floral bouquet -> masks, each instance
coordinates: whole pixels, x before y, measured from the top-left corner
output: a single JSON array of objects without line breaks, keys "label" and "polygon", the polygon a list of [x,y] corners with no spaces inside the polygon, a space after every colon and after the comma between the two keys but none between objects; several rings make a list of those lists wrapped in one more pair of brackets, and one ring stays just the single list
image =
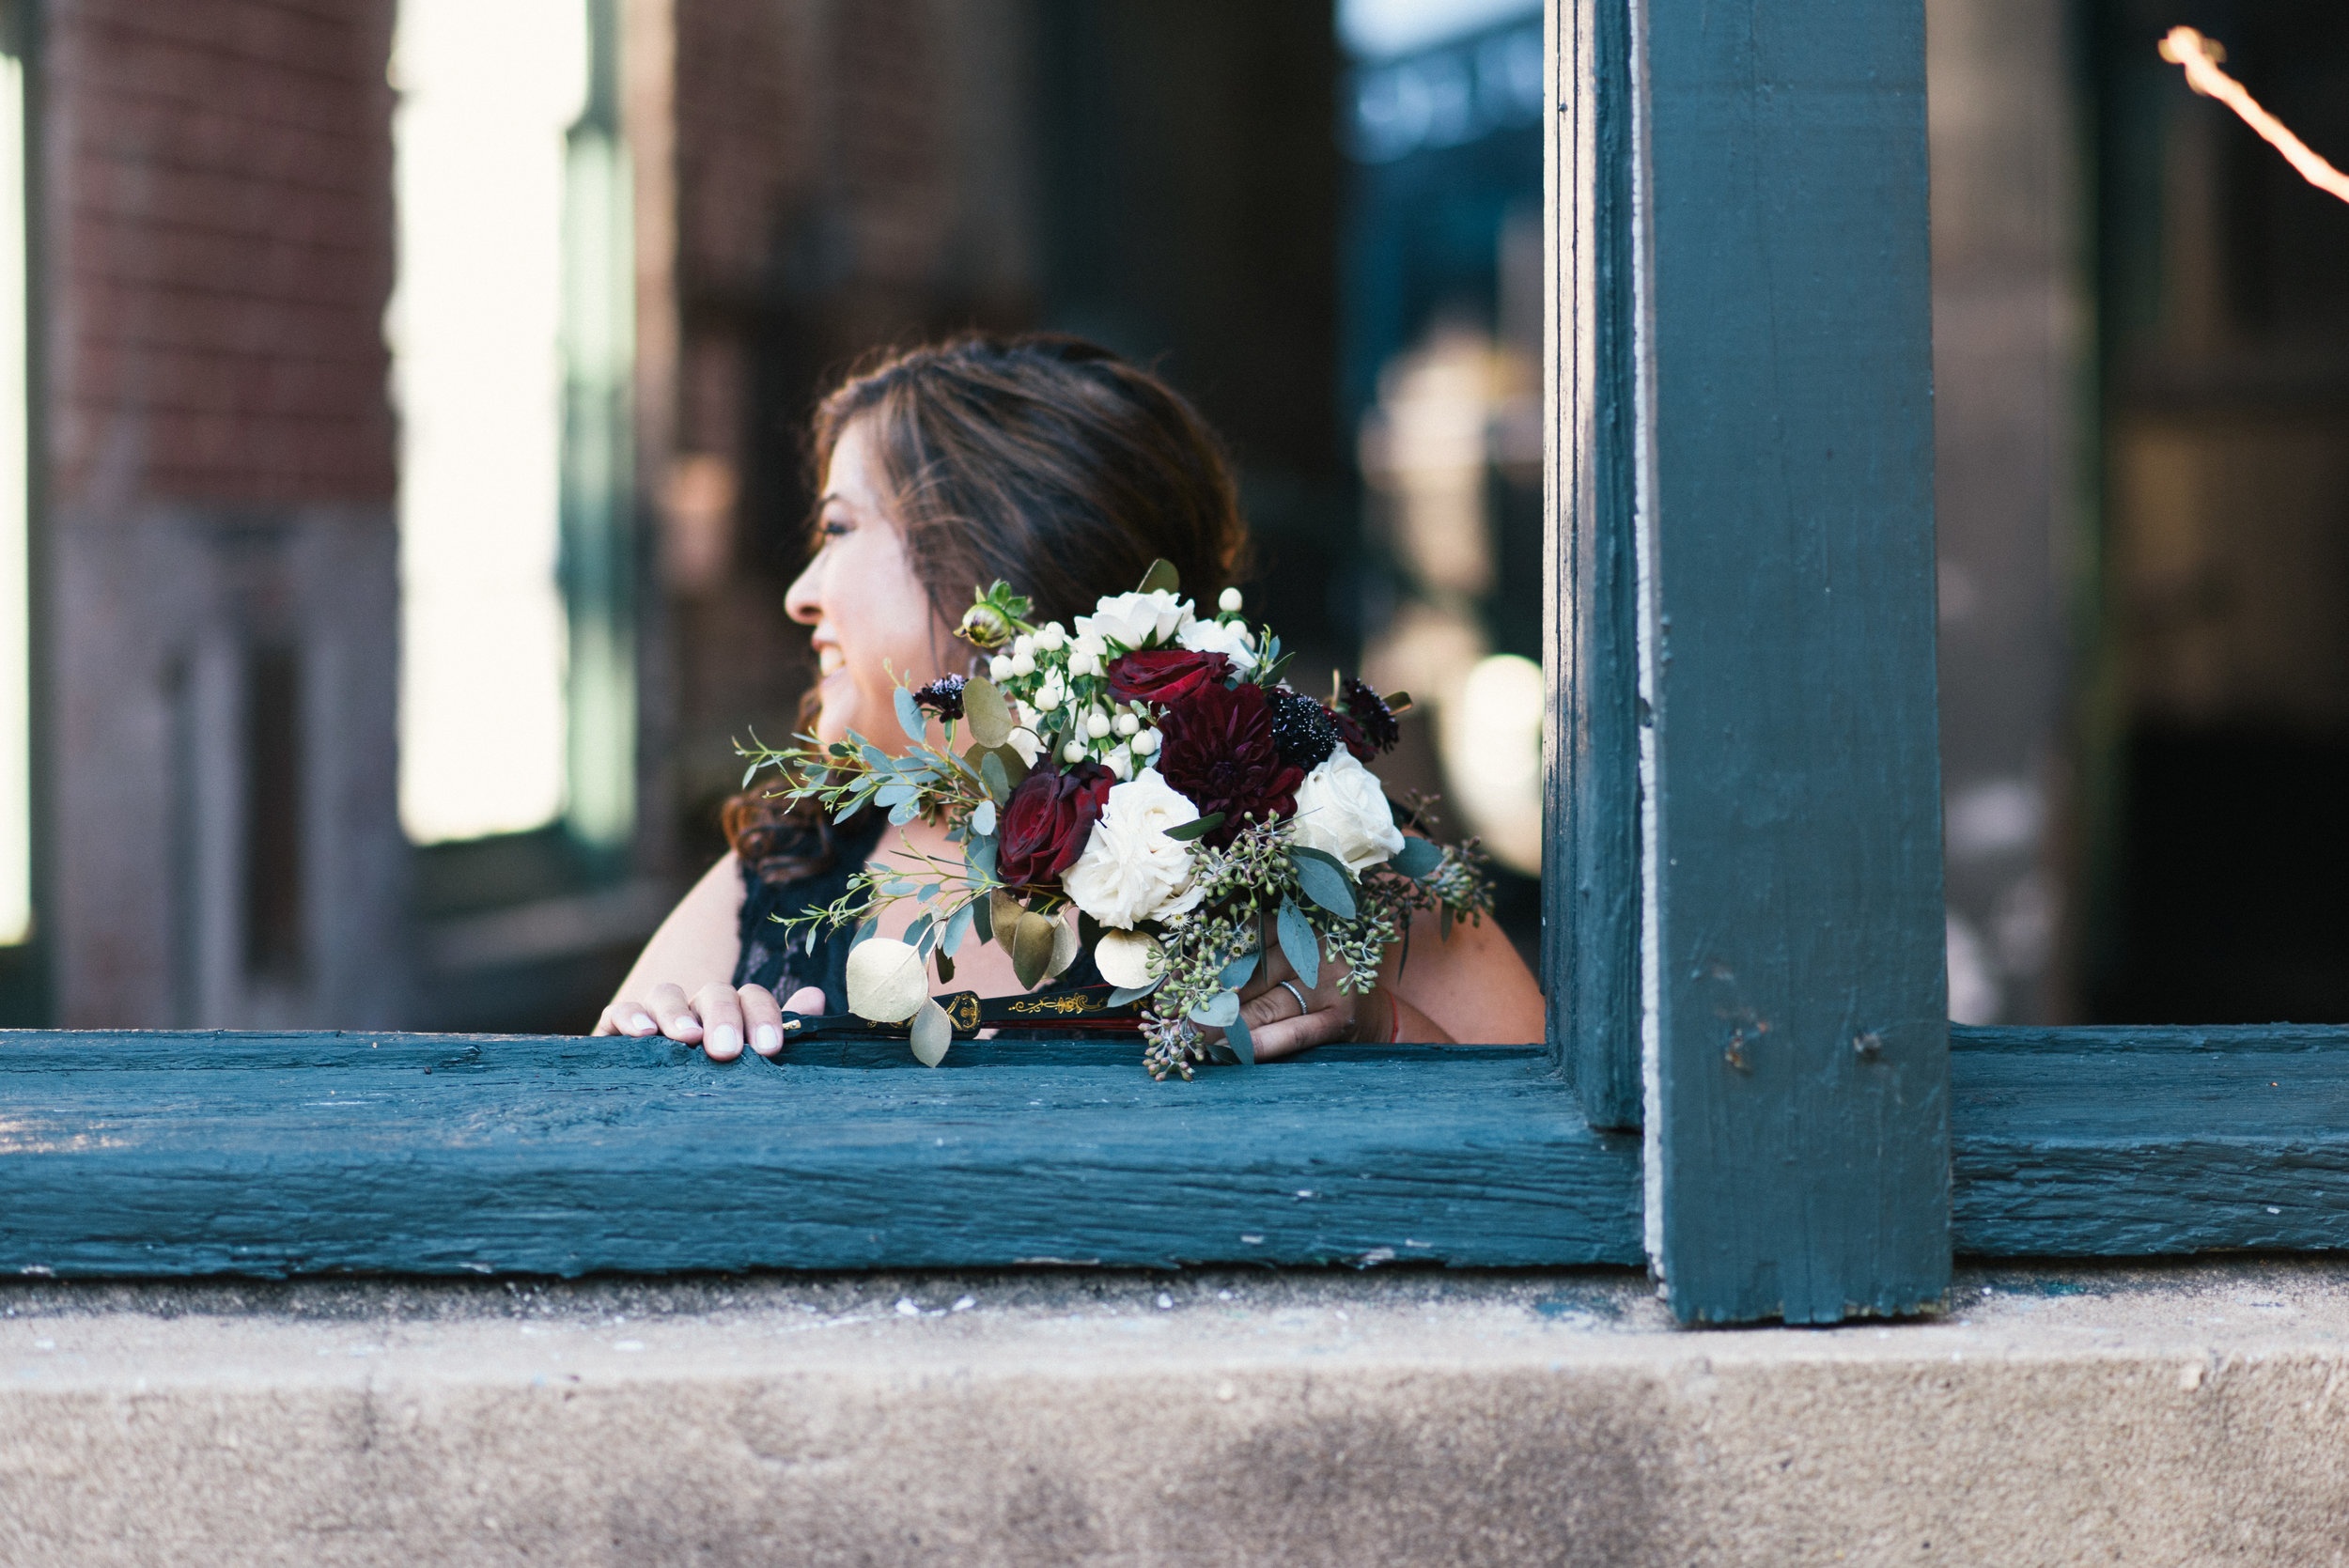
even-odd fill
[{"label": "floral bouquet", "polygon": [[[1238,997],[1273,942],[1307,986],[1316,986],[1325,954],[1346,967],[1339,988],[1359,994],[1373,986],[1383,954],[1420,910],[1437,910],[1440,931],[1490,911],[1491,889],[1474,843],[1449,848],[1406,833],[1366,761],[1395,743],[1406,695],[1383,697],[1356,678],[1338,681],[1327,705],[1290,689],[1279,639],[1244,622],[1237,590],[1224,590],[1213,618],[1196,616],[1170,564],[1159,561],[1136,592],[1103,598],[1073,626],[1030,623],[1031,602],[1000,582],[976,597],[959,633],[989,655],[986,674],[895,689],[896,718],[912,746],[895,757],[858,734],[829,746],[804,735],[791,748],[742,747],[749,780],[772,766],[791,799],[817,800],[837,819],[876,808],[900,827],[920,815],[946,824],[959,864],[919,852],[860,871],[838,902],[782,923],[811,950],[827,931],[857,927],[845,975],[850,1011],[871,1024],[904,1027],[916,1057],[931,1066],[981,1018],[974,998],[930,999],[926,966],[951,984],[954,955],[967,939],[1002,943],[1025,988],[1066,973],[1086,950],[1109,988],[1019,999],[988,1021],[1030,1015],[1138,1030],[1152,1077],[1190,1076],[1200,1062],[1254,1060]],[[924,906],[900,940],[875,936],[882,910],[909,897]],[[944,746],[928,741],[930,717],[943,721]]]}]

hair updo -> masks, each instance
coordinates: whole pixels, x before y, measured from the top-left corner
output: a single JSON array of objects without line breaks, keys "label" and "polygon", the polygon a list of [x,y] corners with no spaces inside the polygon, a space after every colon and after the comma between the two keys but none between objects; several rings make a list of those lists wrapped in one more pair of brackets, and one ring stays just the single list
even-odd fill
[{"label": "hair updo", "polygon": [[[844,429],[861,420],[910,560],[941,621],[956,626],[973,593],[999,578],[1033,600],[1034,620],[1068,622],[1103,597],[1134,589],[1156,558],[1176,567],[1186,594],[1206,604],[1245,567],[1249,537],[1222,445],[1190,403],[1159,379],[1094,344],[1062,334],[970,335],[885,357],[852,373],[819,402],[812,425],[812,460],[819,479]],[[726,837],[750,872],[772,881],[826,869],[833,860],[829,818],[820,811],[795,811],[754,791],[732,799],[723,815]],[[801,716],[811,721],[812,691]]]}]

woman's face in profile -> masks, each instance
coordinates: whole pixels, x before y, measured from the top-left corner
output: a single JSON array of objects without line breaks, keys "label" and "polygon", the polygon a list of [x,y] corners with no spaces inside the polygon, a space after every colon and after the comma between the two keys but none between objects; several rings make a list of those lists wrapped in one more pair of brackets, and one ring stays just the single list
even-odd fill
[{"label": "woman's face in profile", "polygon": [[902,744],[902,732],[894,717],[892,671],[921,685],[947,672],[940,664],[962,646],[937,616],[909,558],[902,531],[890,511],[879,468],[872,459],[865,419],[848,422],[833,446],[819,504],[819,550],[786,595],[786,608],[793,619],[813,628],[812,644],[818,659],[820,707],[814,725],[817,736],[826,742],[845,739],[850,728],[893,753]]}]

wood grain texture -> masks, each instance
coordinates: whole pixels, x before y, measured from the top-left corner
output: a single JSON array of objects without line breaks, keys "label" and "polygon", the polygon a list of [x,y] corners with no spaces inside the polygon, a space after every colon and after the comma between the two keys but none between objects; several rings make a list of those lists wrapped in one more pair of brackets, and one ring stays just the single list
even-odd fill
[{"label": "wood grain texture", "polygon": [[2281,1026],[2179,1029],[1952,1030],[1953,1240],[1959,1253],[1987,1256],[2133,1256],[2243,1249],[2325,1250],[2349,1249],[2349,1029]]},{"label": "wood grain texture", "polygon": [[1628,15],[1623,5],[1552,7],[1549,32],[1553,109],[1546,183],[1555,279],[1549,296],[1548,431],[1546,441],[1548,706],[1543,956],[1551,1045],[1595,1126],[1637,1128],[1642,1117],[1639,1035],[1639,802],[1636,602],[1634,595],[1634,366]]},{"label": "wood grain texture", "polygon": [[616,1039],[402,1035],[0,1032],[0,1270],[65,1276],[505,1271],[569,1275],[609,1270],[993,1266],[1049,1260],[1155,1266],[1190,1262],[1419,1262],[1492,1265],[1637,1263],[1641,1255],[1638,1140],[1591,1131],[1539,1048],[1335,1048],[1276,1068],[1208,1071],[1193,1083],[1151,1083],[1128,1043],[961,1044],[937,1071],[914,1066],[900,1045],[848,1043],[716,1065],[683,1047]]},{"label": "wood grain texture", "polygon": [[1659,1085],[1647,1112],[1660,1158],[1660,1265],[1683,1320],[1831,1322],[1855,1312],[1902,1312],[1937,1303],[1948,1281],[1948,1087],[1934,640],[1933,444],[1922,0],[1645,0],[1634,12],[1646,123],[1648,475],[1643,494],[1660,933]]}]

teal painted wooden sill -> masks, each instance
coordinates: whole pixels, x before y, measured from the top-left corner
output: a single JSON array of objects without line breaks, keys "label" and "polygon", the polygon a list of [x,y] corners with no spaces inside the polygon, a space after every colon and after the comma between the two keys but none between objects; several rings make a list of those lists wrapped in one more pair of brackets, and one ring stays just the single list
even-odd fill
[{"label": "teal painted wooden sill", "polygon": [[414,1273],[983,1266],[1050,1261],[1157,1266],[1191,1263],[1635,1264],[1641,1260],[1639,1138],[1592,1131],[1541,1048],[1335,1048],[1293,1063],[1206,1072],[1193,1083],[1149,1081],[1129,1044],[959,1045],[941,1070],[919,1068],[897,1044],[795,1048],[779,1065],[752,1057],[720,1067],[684,1048],[631,1040],[379,1034],[39,1032],[0,1036],[0,1271],[101,1276],[366,1271]]},{"label": "teal painted wooden sill", "polygon": [[[363,1272],[418,1273],[987,1266],[1047,1261],[1155,1266],[1199,1263],[1558,1265],[1641,1263],[1639,1137],[1593,1131],[1538,1048],[1331,1048],[1300,1062],[1153,1085],[1124,1047],[1106,1043],[964,1045],[935,1073],[912,1065],[897,1046],[799,1047],[786,1063],[712,1065],[680,1047],[611,1040],[350,1033],[0,1033],[0,1271],[93,1277]],[[2148,1255],[2229,1249],[2349,1249],[2349,1028],[1952,1030],[1954,1249],[1975,1256]]]}]

